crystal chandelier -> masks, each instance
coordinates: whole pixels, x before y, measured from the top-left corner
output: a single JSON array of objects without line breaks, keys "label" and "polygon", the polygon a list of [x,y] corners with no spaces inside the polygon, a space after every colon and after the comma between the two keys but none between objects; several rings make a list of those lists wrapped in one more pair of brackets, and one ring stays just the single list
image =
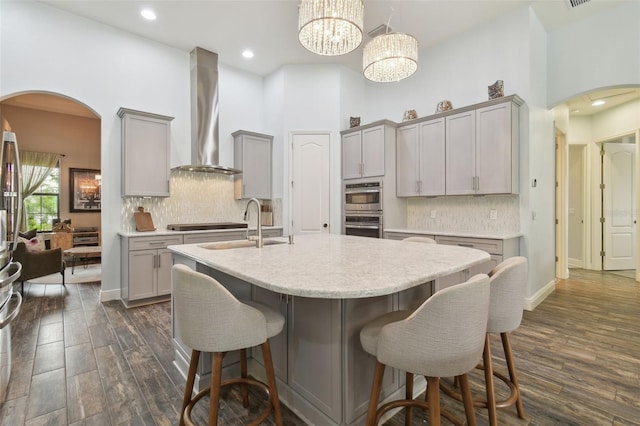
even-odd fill
[{"label": "crystal chandelier", "polygon": [[397,33],[379,35],[372,40],[364,47],[363,62],[363,72],[366,78],[375,82],[392,82],[399,81],[412,75],[417,70],[418,62],[418,41],[412,36],[407,34]]},{"label": "crystal chandelier", "polygon": [[354,50],[361,44],[363,37],[363,21],[364,5],[363,0],[302,0],[299,9],[299,27],[298,38],[303,47],[316,54],[331,56],[346,54]]}]

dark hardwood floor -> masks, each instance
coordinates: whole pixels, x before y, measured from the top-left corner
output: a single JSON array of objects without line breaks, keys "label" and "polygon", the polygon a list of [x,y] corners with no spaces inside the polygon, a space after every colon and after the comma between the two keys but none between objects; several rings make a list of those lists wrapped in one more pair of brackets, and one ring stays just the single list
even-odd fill
[{"label": "dark hardwood floor", "polygon": [[[6,401],[0,406],[0,425],[176,425],[184,382],[172,365],[173,355],[170,337],[170,310],[168,302],[127,310],[118,302],[98,303],[99,283],[88,284],[48,285],[29,285],[21,314],[13,324],[13,357],[12,376]],[[499,423],[506,425],[640,425],[640,285],[631,279],[611,274],[572,269],[570,279],[559,282],[556,291],[532,312],[525,312],[522,324],[511,336],[526,410],[526,419],[518,420],[513,407],[498,411]],[[258,405],[248,411],[241,407],[236,390],[225,393],[225,400],[221,405],[223,425],[240,425],[264,407],[265,399],[258,395]],[[504,371],[504,360],[496,338],[493,347],[496,369]],[[455,413],[462,414],[462,405],[443,396],[443,405]],[[301,425],[301,420],[283,406],[286,425]],[[414,424],[428,424],[428,416],[414,409]],[[485,413],[477,408],[478,424],[489,424]],[[389,425],[405,424],[401,412],[389,421]],[[200,402],[196,418],[204,416],[208,400]],[[478,381],[481,374],[473,372],[473,383]],[[477,382],[474,392],[482,391]]]}]

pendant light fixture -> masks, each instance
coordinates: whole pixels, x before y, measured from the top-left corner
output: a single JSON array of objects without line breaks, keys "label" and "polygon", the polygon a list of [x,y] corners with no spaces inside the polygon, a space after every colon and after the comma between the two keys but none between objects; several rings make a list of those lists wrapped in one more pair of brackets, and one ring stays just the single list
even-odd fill
[{"label": "pendant light fixture", "polygon": [[375,82],[392,82],[399,81],[410,76],[417,71],[418,63],[418,42],[413,36],[401,33],[381,34],[373,39],[364,47],[363,62],[363,72],[366,78]]},{"label": "pendant light fixture", "polygon": [[302,0],[299,9],[299,27],[298,38],[303,47],[315,54],[330,56],[346,54],[354,50],[361,44],[363,37],[363,23],[364,5],[363,0]]}]

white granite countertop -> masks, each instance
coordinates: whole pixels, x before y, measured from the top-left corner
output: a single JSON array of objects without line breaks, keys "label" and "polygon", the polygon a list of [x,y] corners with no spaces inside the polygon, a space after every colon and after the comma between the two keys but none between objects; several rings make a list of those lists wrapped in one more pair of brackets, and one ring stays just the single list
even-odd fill
[{"label": "white granite countertop", "polygon": [[[399,241],[330,234],[314,234],[316,235],[295,236],[293,245],[285,244],[266,245],[261,249],[250,247],[221,250],[208,249],[203,247],[229,242],[198,244],[176,245],[167,247],[173,252],[268,290],[296,296],[337,299],[372,297],[395,293],[490,260],[489,254],[479,250],[455,246],[411,243]],[[283,237],[270,240],[286,241]]]},{"label": "white granite countertop", "polygon": [[516,232],[500,234],[493,233],[491,234],[469,231],[438,231],[419,229],[389,229],[385,228],[383,232],[392,232],[416,234],[447,236],[455,236],[473,238],[479,238],[503,240],[522,237],[524,235],[520,232]]},{"label": "white granite countertop", "polygon": [[[202,230],[184,231],[176,231],[165,229],[157,229],[154,231],[119,231],[118,234],[124,237],[159,236],[192,234],[211,233],[221,233],[233,231],[244,231],[248,228],[227,228],[225,229]],[[262,230],[277,229],[282,229],[282,226],[263,226]],[[255,226],[249,226],[250,231],[255,231]]]}]

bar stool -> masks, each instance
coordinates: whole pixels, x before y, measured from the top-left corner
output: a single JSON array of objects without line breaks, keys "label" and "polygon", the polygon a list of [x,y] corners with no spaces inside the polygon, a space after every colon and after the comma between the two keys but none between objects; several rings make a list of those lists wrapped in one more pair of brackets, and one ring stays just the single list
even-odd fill
[{"label": "bar stool", "polygon": [[[440,407],[439,383],[440,377],[455,376],[459,378],[465,403],[465,414],[469,425],[476,425],[475,415],[466,373],[473,369],[481,358],[486,331],[489,307],[489,277],[480,273],[464,283],[444,289],[425,301],[421,306],[411,313],[404,311],[388,313],[372,321],[361,330],[360,339],[364,350],[377,358],[367,417],[367,426],[377,425],[383,414],[389,410],[406,406],[405,420],[407,425],[411,425],[411,407],[417,406],[429,411],[431,425],[440,425],[441,414],[456,425],[462,423],[451,414]],[[388,402],[377,408],[384,372],[386,365],[406,372],[405,399]],[[424,375],[427,380],[426,401],[413,400],[413,374]]]},{"label": "bar stool", "polygon": [[[490,279],[490,310],[482,364],[477,367],[484,369],[486,393],[486,401],[475,401],[474,406],[488,409],[489,421],[491,426],[497,425],[497,408],[503,408],[515,404],[518,416],[524,420],[525,414],[522,399],[518,382],[514,359],[509,336],[510,332],[518,328],[522,319],[528,272],[527,259],[519,256],[506,259],[499,264],[489,273]],[[509,376],[509,378],[493,370],[490,341],[490,333],[496,333],[500,334]],[[500,379],[509,387],[510,393],[508,397],[501,401],[496,401],[494,381],[494,376]],[[461,395],[443,386],[442,390],[447,394],[459,400],[463,399]]]},{"label": "bar stool", "polygon": [[427,237],[411,236],[413,237],[408,237],[403,239],[402,241],[413,242],[417,242],[435,244],[437,243],[435,239]]},{"label": "bar stool", "polygon": [[[192,407],[205,395],[210,394],[209,426],[217,425],[221,387],[236,384],[242,384],[243,407],[248,407],[248,398],[247,385],[260,387],[269,395],[270,403],[257,420],[252,421],[249,425],[259,425],[273,410],[276,425],[282,425],[282,417],[269,343],[268,339],[282,332],[285,318],[279,313],[263,305],[251,302],[241,303],[227,289],[214,279],[204,274],[194,271],[187,266],[178,264],[172,267],[173,292],[175,319],[175,323],[182,340],[192,351],[180,418],[180,425],[194,425],[191,416]],[[201,352],[213,352],[212,362],[211,385],[192,398],[196,370]],[[246,349],[260,345],[262,350],[268,385],[247,376]],[[222,381],[222,363],[225,352],[240,350],[241,362],[241,377]]]}]

